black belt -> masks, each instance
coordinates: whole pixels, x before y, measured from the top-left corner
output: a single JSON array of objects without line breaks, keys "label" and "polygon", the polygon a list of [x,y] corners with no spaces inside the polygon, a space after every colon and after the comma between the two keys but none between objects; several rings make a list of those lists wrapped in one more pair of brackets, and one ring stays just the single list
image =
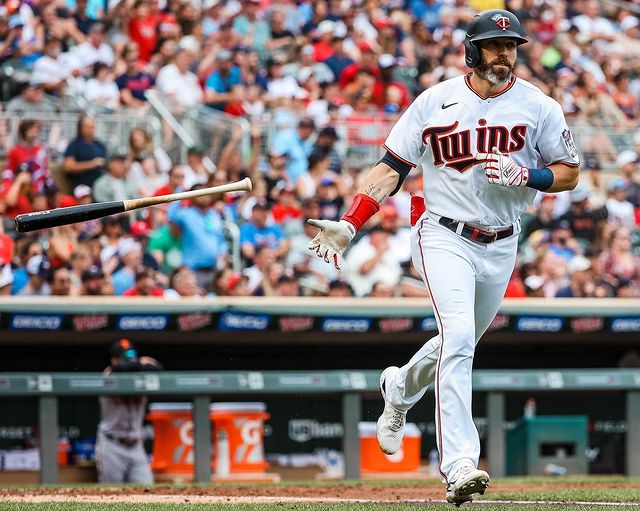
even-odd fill
[{"label": "black belt", "polygon": [[105,433],[104,436],[108,439],[124,446],[130,448],[138,444],[140,440],[136,438],[117,437],[111,434]]},{"label": "black belt", "polygon": [[461,223],[463,226],[460,235],[472,241],[485,244],[489,244],[499,240],[513,235],[514,231],[513,225],[505,229],[498,231],[486,231],[446,217],[440,217],[439,223],[452,231],[457,233]]}]

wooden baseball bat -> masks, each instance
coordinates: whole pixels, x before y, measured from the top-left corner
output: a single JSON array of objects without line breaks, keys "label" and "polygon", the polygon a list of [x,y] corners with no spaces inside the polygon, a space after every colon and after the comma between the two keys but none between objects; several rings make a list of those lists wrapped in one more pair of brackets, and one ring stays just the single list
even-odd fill
[{"label": "wooden baseball bat", "polygon": [[233,191],[250,191],[252,187],[252,181],[248,177],[243,180],[212,187],[189,191],[152,197],[146,197],[121,201],[113,201],[88,204],[22,214],[15,217],[16,231],[21,232],[27,232],[52,227],[60,226],[99,218],[155,205]]}]

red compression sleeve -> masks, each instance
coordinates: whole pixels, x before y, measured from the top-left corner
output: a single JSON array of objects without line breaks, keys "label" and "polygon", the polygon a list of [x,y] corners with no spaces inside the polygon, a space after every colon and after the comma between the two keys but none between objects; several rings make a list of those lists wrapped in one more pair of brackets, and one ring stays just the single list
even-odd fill
[{"label": "red compression sleeve", "polygon": [[352,224],[356,229],[356,231],[360,230],[365,223],[375,214],[379,211],[380,205],[371,196],[360,193],[355,196],[349,210],[340,219],[345,220]]}]

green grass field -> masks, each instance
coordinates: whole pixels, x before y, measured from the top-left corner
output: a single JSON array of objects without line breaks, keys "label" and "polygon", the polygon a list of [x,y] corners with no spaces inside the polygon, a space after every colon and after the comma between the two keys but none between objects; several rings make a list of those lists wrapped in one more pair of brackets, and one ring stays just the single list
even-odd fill
[{"label": "green grass field", "polygon": [[[456,511],[453,505],[439,502],[445,497],[437,481],[413,481],[285,482],[277,484],[158,485],[149,489],[131,486],[110,486],[85,485],[44,487],[38,486],[0,488],[0,511],[321,511]],[[640,478],[608,477],[579,477],[551,478],[533,477],[500,479],[492,481],[492,486],[485,496],[477,496],[473,503],[463,505],[460,510],[536,511],[585,510],[607,511],[616,510],[640,510]],[[268,503],[234,503],[234,497],[265,496],[271,499]],[[294,501],[296,497],[326,498],[331,502],[319,503],[303,503]],[[11,502],[11,496],[24,498],[32,496],[40,498],[44,502]],[[339,498],[354,499],[355,491],[359,496],[355,498],[373,501],[368,503],[336,502]],[[157,499],[171,496],[171,502],[135,502],[136,498]],[[208,498],[217,498],[218,501],[202,502]],[[113,498],[127,502],[110,502]],[[50,496],[57,501],[46,501]],[[406,499],[401,495],[413,495]]]}]

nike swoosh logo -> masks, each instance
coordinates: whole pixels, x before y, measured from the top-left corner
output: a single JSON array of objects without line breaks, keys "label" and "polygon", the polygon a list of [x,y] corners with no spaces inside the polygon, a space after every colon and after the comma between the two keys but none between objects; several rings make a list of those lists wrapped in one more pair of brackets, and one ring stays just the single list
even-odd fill
[{"label": "nike swoosh logo", "polygon": [[459,103],[457,102],[455,102],[448,105],[443,104],[445,103],[442,104],[441,109],[443,109],[443,110],[455,105]]}]

